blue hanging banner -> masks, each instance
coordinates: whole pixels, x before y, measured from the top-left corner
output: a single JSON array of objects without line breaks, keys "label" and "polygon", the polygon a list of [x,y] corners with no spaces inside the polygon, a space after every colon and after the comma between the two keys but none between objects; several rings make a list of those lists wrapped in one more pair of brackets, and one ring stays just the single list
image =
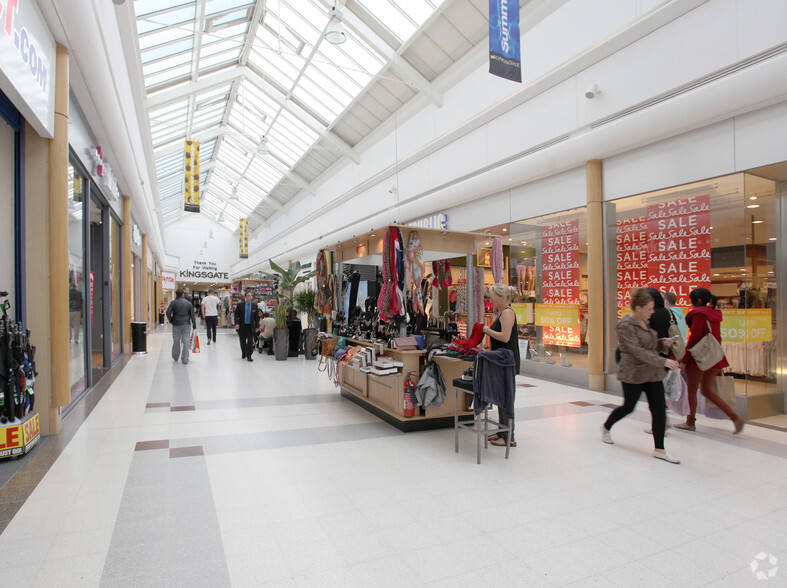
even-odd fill
[{"label": "blue hanging banner", "polygon": [[519,21],[519,0],[489,0],[489,73],[516,82],[521,82],[520,32]]}]

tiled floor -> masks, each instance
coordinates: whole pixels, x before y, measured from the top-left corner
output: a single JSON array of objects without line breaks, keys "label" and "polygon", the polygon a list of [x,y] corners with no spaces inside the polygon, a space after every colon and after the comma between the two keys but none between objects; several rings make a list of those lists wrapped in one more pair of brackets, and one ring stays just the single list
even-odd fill
[{"label": "tiled floor", "polygon": [[[236,336],[222,328],[217,345],[204,346],[187,366],[171,361],[167,333],[148,335],[149,355],[133,357],[29,494],[0,537],[0,581],[3,586],[408,586],[475,586],[482,583],[504,586],[787,586],[787,433],[753,426],[733,438],[731,423],[700,418],[696,434],[672,430],[667,439],[668,450],[684,461],[676,466],[651,458],[652,438],[642,431],[650,425],[646,406],[613,427],[614,446],[601,443],[598,429],[615,397],[525,378],[517,391],[517,446],[507,462],[502,448],[490,447],[476,466],[474,437],[464,433],[455,455],[452,430],[403,434],[341,397],[313,362],[256,355],[254,363],[242,362]],[[28,481],[27,461],[2,491]],[[772,579],[758,580],[755,572],[774,572],[771,555],[782,563]]]}]

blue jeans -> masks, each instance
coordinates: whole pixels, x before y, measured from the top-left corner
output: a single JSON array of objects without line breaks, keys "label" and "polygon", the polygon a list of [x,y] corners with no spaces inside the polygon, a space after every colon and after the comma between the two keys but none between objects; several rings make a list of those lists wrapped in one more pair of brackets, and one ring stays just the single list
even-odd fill
[{"label": "blue jeans", "polygon": [[188,363],[189,359],[189,348],[191,329],[191,324],[185,324],[183,325],[172,325],[172,335],[173,339],[172,352],[172,357],[174,361],[177,361],[179,357],[184,364]]}]

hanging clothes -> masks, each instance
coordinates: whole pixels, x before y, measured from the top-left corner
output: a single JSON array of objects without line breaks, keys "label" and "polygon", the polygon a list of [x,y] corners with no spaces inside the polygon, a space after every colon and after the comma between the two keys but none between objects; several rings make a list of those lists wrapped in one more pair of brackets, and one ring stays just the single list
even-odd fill
[{"label": "hanging clothes", "polygon": [[383,261],[382,265],[383,283],[378,299],[377,306],[381,321],[386,322],[404,317],[406,312],[403,293],[404,275],[403,244],[400,230],[396,227],[387,227],[385,234],[383,248]]},{"label": "hanging clothes", "polygon": [[318,311],[324,314],[330,314],[332,307],[332,300],[333,296],[332,289],[329,282],[327,263],[324,250],[320,250],[317,257],[315,265],[316,288],[315,299],[315,305]]},{"label": "hanging clothes", "polygon": [[491,268],[495,284],[501,283],[503,278],[503,255],[502,242],[499,237],[495,237],[493,243],[491,255]]},{"label": "hanging clothes", "polygon": [[423,251],[417,231],[411,231],[409,237],[407,251],[407,262],[411,282],[410,289],[414,313],[424,313],[424,308],[423,298],[420,286],[421,280],[423,276],[425,268],[423,261]]}]

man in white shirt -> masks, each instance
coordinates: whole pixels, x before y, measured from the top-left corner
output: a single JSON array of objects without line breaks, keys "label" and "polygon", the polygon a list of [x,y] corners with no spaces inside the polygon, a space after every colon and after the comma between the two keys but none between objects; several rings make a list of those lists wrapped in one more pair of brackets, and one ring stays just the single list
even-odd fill
[{"label": "man in white shirt", "polygon": [[218,321],[218,310],[221,303],[218,297],[215,296],[213,288],[208,290],[208,295],[203,299],[201,304],[202,316],[205,321],[207,329],[207,345],[211,345],[211,339],[215,344],[216,340],[216,332]]},{"label": "man in white shirt", "polygon": [[273,355],[273,334],[276,324],[275,319],[266,312],[264,312],[260,328],[261,328],[260,339],[261,340],[260,353],[262,349],[262,343],[266,343],[268,346],[268,355]]}]

